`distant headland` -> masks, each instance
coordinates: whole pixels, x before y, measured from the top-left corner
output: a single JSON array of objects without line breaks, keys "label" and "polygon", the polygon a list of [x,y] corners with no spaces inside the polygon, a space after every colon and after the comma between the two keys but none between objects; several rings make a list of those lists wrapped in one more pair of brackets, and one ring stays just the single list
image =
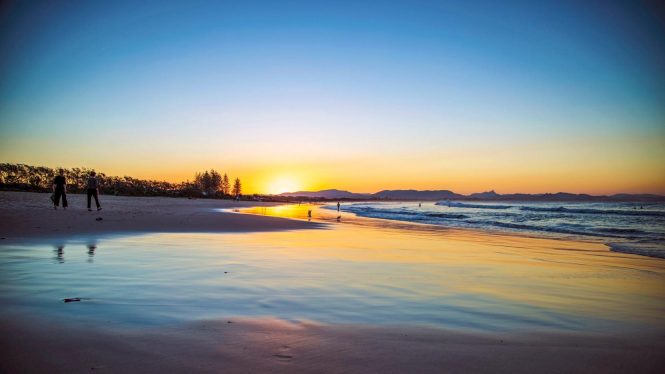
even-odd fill
[{"label": "distant headland", "polygon": [[517,193],[511,194],[500,194],[493,191],[474,193],[467,195],[459,194],[449,190],[384,190],[374,193],[356,193],[343,190],[329,189],[317,191],[302,191],[282,193],[281,197],[324,200],[417,200],[425,201],[454,200],[499,201],[665,201],[665,196],[652,194],[628,194],[624,193],[611,195],[576,194],[563,192],[534,194]]}]

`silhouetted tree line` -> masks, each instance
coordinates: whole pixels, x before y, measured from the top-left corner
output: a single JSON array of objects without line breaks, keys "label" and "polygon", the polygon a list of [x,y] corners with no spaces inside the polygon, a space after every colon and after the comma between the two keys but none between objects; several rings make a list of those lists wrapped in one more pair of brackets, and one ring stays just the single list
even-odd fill
[{"label": "silhouetted tree line", "polygon": [[233,186],[230,185],[230,181],[228,176],[225,172],[223,176],[213,169],[204,171],[203,173],[196,173],[195,175],[194,184],[199,191],[205,196],[216,197],[235,197],[240,196],[242,192],[241,187],[241,182],[237,177],[235,180]]},{"label": "silhouetted tree line", "polygon": [[[105,194],[132,196],[161,196],[184,197],[215,197],[219,198],[240,196],[242,192],[240,180],[236,178],[232,187],[226,173],[222,176],[215,169],[201,173],[196,173],[194,182],[171,183],[166,181],[144,180],[131,177],[108,176],[101,172],[97,173],[100,191]],[[19,164],[0,163],[0,189],[5,190],[40,192],[51,192],[53,180],[60,168],[52,168]],[[80,193],[85,192],[88,174],[94,169],[82,168],[74,168],[70,169],[62,168],[67,182],[67,190],[71,193]]]}]

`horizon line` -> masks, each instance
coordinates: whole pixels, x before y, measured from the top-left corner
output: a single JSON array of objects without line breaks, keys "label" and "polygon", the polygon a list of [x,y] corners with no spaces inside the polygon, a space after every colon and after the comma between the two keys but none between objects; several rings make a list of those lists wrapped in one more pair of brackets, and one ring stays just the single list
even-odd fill
[{"label": "horizon line", "polygon": [[315,193],[327,191],[336,191],[349,193],[359,195],[374,195],[386,191],[403,191],[426,192],[441,192],[445,191],[465,197],[469,197],[472,195],[477,194],[494,193],[499,196],[514,195],[529,195],[533,196],[540,195],[555,195],[560,194],[581,195],[585,195],[593,197],[609,197],[619,195],[632,195],[630,196],[644,195],[657,196],[665,198],[665,194],[645,192],[636,193],[620,192],[608,194],[577,193],[564,191],[550,192],[537,192],[535,193],[519,192],[499,193],[492,189],[488,191],[476,192],[466,194],[462,193],[458,193],[450,189],[427,189],[423,190],[415,189],[383,189],[373,193],[363,192],[355,192],[347,190],[343,190],[334,188],[328,188],[324,189],[311,191],[309,190],[304,190],[289,192],[285,192],[274,194],[264,194],[262,195],[279,196],[288,194],[305,193]]}]

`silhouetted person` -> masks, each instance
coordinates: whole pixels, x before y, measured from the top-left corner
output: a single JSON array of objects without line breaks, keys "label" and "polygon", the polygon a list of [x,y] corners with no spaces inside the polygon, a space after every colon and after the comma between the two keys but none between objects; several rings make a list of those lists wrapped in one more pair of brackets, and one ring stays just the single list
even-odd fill
[{"label": "silhouetted person", "polygon": [[340,209],[340,202],[337,202],[337,210],[339,213]]},{"label": "silhouetted person", "polygon": [[94,197],[96,205],[98,211],[102,209],[99,202],[98,197],[98,187],[99,183],[96,177],[96,172],[92,171],[87,181],[87,205],[88,211],[91,211],[91,197]]},{"label": "silhouetted person", "polygon": [[312,216],[312,210],[308,210],[308,219],[311,220]]},{"label": "silhouetted person", "polygon": [[64,170],[59,168],[59,175],[56,176],[53,181],[53,187],[54,197],[53,201],[55,210],[59,205],[60,200],[62,197],[62,203],[63,209],[66,209],[68,206],[66,195],[66,180],[64,176]]}]

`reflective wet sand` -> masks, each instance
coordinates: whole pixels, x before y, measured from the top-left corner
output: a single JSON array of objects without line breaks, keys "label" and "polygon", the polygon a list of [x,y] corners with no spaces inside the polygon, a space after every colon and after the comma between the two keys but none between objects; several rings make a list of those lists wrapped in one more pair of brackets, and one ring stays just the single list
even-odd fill
[{"label": "reflective wet sand", "polygon": [[[329,221],[328,229],[235,234],[180,233],[70,239],[47,243],[3,246],[1,256],[3,313],[56,314],[71,318],[100,319],[121,325],[160,325],[232,316],[277,318],[292,321],[312,320],[321,323],[356,323],[386,325],[418,325],[477,331],[514,331],[537,330],[607,332],[661,330],[665,325],[665,260],[609,252],[607,247],[599,243],[494,235],[462,230],[435,230],[422,225],[415,228],[344,217],[338,223],[336,212],[322,212],[314,206],[275,207],[276,215],[299,217],[313,208],[315,220]],[[71,297],[83,297],[84,302],[64,305],[60,300]]]},{"label": "reflective wet sand", "polygon": [[662,355],[665,320],[665,260],[611,252],[601,243],[518,237],[363,219],[305,205],[261,209],[255,213],[304,219],[311,208],[313,221],[327,223],[324,229],[243,233],[158,233],[138,235],[80,235],[0,245],[0,348],[8,357],[0,363],[0,372],[88,372],[95,369],[110,372],[369,372],[594,372],[661,372],[665,364]]}]

